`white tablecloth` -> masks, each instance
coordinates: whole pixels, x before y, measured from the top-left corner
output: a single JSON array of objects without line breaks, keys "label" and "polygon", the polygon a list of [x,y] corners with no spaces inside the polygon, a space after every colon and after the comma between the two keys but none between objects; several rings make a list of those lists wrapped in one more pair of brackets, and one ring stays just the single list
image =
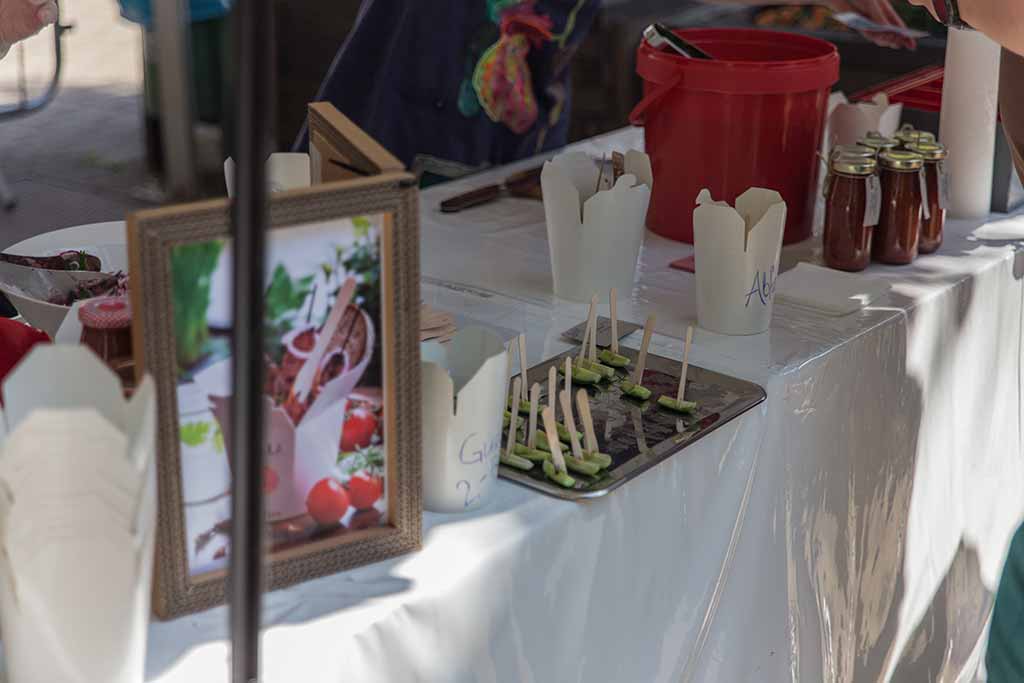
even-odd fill
[{"label": "white tablecloth", "polygon": [[[761,383],[770,395],[766,403],[604,498],[581,505],[555,500],[502,481],[488,507],[466,516],[425,515],[423,552],[267,595],[263,679],[268,683],[411,681],[622,681],[947,681],[974,670],[1008,540],[1024,511],[1021,376],[1024,257],[1014,240],[1024,241],[1024,219],[986,226],[987,240],[968,239],[979,224],[951,222],[942,251],[905,268],[872,267],[870,272],[892,280],[893,293],[861,313],[838,319],[778,304],[769,334],[732,339],[698,331],[690,362]],[[422,197],[424,299],[486,323],[527,332],[533,362],[565,349],[558,334],[583,318],[583,307],[552,300],[542,205],[515,198],[448,217],[435,210],[440,198],[487,181],[479,177],[425,192]],[[223,608],[151,627],[147,680],[174,683],[227,681],[227,611]],[[659,332],[678,339],[694,314],[694,276],[666,268],[690,249],[648,234],[638,284],[619,315],[637,322],[656,312]],[[585,144],[592,152],[639,142],[634,130]],[[658,353],[679,357],[679,342],[656,336]],[[789,262],[806,249],[786,249]]]}]

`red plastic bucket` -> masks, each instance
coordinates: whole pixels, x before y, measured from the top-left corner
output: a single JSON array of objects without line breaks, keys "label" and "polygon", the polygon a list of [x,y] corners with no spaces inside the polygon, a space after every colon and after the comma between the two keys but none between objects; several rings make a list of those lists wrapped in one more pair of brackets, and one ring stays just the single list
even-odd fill
[{"label": "red plastic bucket", "polygon": [[822,137],[830,88],[839,78],[839,55],[834,45],[822,40],[789,33],[743,29],[694,29],[675,32],[716,58],[712,61],[689,59],[670,52],[655,50],[642,40],[637,56],[637,71],[644,81],[644,97],[631,114],[631,122],[645,127],[646,150],[651,158],[655,182],[647,219],[648,227],[663,237],[693,243],[692,213],[700,189],[709,188],[715,199],[731,202],[753,185],[778,190],[788,204],[784,243],[796,242],[810,237],[818,163],[816,156]]}]

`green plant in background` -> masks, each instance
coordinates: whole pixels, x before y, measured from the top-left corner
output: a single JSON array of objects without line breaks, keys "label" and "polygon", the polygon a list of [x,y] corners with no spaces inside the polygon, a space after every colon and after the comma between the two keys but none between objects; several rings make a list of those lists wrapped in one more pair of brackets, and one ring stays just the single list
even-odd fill
[{"label": "green plant in background", "polygon": [[174,327],[178,366],[180,370],[187,370],[201,358],[204,344],[209,336],[207,314],[210,303],[211,279],[223,247],[223,241],[215,240],[177,246],[171,251],[171,259]]},{"label": "green plant in background", "polygon": [[379,315],[380,305],[380,261],[378,236],[370,234],[371,223],[366,217],[356,217],[353,221],[356,242],[347,254],[343,250],[336,248],[336,262],[347,274],[356,276],[358,280],[355,296],[355,302],[375,318]]},{"label": "green plant in background", "polygon": [[264,340],[265,352],[276,363],[280,363],[283,353],[282,337],[295,328],[295,321],[311,292],[314,279],[313,275],[293,279],[283,265],[278,264],[275,268],[265,294],[265,313]]}]

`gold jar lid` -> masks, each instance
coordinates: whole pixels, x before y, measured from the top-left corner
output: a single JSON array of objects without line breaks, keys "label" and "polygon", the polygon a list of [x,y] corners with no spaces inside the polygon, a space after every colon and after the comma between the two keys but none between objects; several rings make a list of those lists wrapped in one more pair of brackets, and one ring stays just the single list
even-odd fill
[{"label": "gold jar lid", "polygon": [[907,150],[920,155],[927,161],[942,161],[948,157],[948,151],[944,145],[933,142],[919,142],[907,146]]},{"label": "gold jar lid", "polygon": [[877,133],[870,133],[858,141],[857,145],[869,147],[873,149],[880,150],[891,149],[899,146],[900,142],[893,138],[889,138]]},{"label": "gold jar lid", "polygon": [[925,142],[932,143],[936,142],[936,137],[933,133],[926,131],[911,130],[902,130],[897,133],[895,137],[906,146],[907,145]]},{"label": "gold jar lid", "polygon": [[924,164],[924,159],[921,155],[914,152],[895,150],[885,150],[879,156],[879,163],[882,168],[900,171],[914,171],[922,169]]},{"label": "gold jar lid", "polygon": [[877,163],[874,158],[868,157],[848,155],[840,155],[833,158],[831,166],[833,172],[849,175],[864,176],[872,175],[877,170]]},{"label": "gold jar lid", "polygon": [[877,150],[863,145],[836,145],[832,150],[830,156],[834,159],[840,156],[868,158],[873,158],[877,155]]}]

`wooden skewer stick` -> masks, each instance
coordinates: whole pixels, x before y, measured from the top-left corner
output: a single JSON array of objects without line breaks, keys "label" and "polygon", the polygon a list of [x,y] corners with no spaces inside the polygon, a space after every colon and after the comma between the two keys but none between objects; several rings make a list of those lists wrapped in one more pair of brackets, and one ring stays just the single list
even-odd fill
[{"label": "wooden skewer stick", "polygon": [[560,401],[563,411],[563,419],[566,427],[569,432],[571,449],[574,458],[578,460],[583,460],[584,458],[582,447],[579,440],[573,415],[572,402],[569,392],[563,391],[560,395]]},{"label": "wooden skewer stick", "polygon": [[594,324],[596,319],[596,310],[598,298],[595,294],[591,300],[584,337],[580,350],[579,356],[580,360],[589,358],[589,348],[593,341],[593,337],[596,333],[596,328]]},{"label": "wooden skewer stick", "polygon": [[526,338],[525,334],[521,334],[518,339],[519,351],[519,356],[521,368],[521,379],[522,391],[521,400],[525,401],[529,401],[528,390],[528,381],[527,377],[528,369],[528,365],[526,351]]},{"label": "wooden skewer stick", "polygon": [[597,361],[596,351],[597,345],[597,320],[596,313],[598,298],[596,295],[592,297],[591,304],[590,321],[589,323],[591,332],[588,356],[589,360],[593,362]]},{"label": "wooden skewer stick", "polygon": [[561,449],[557,429],[557,424],[554,415],[554,410],[550,405],[543,410],[542,415],[545,431],[551,451],[553,466],[559,471],[563,473],[567,473],[566,464]]},{"label": "wooden skewer stick", "polygon": [[586,358],[589,347],[590,333],[589,314],[585,325],[585,329],[579,352],[577,358],[582,361]]},{"label": "wooden skewer stick", "polygon": [[[514,455],[514,449],[518,430],[516,426],[516,422],[518,419],[517,412],[512,412],[512,420],[508,429],[507,446],[506,451],[507,455]],[[518,396],[520,388],[520,379],[516,378],[514,382],[514,396]]]},{"label": "wooden skewer stick", "polygon": [[687,377],[689,363],[688,358],[691,348],[693,333],[693,328],[691,324],[687,329],[686,337],[683,356],[680,381],[677,393],[677,400],[681,402],[684,400]]},{"label": "wooden skewer stick", "polygon": [[595,190],[595,194],[601,190],[601,183],[602,183],[606,160],[606,154],[602,154],[596,186]]},{"label": "wooden skewer stick", "polygon": [[655,323],[655,316],[651,315],[647,319],[645,323],[642,342],[638,357],[637,363],[632,378],[632,382],[637,385],[641,385],[645,369],[648,350]]},{"label": "wooden skewer stick", "polygon": [[555,366],[549,367],[548,382],[547,405],[553,408],[555,408],[557,404],[557,388],[558,384],[557,379],[557,370]]},{"label": "wooden skewer stick", "polygon": [[611,329],[611,344],[610,349],[613,354],[619,354],[619,340],[617,314],[617,289],[613,287],[610,291],[610,307]]},{"label": "wooden skewer stick", "polygon": [[536,438],[538,411],[541,388],[539,384],[534,383],[531,388],[530,395],[530,411],[528,427],[527,442],[527,447],[531,449],[536,449]]},{"label": "wooden skewer stick", "polygon": [[598,451],[598,444],[591,411],[590,407],[589,396],[585,389],[579,389],[576,395],[577,408],[584,431],[585,443],[585,450],[589,452],[593,453]]},{"label": "wooden skewer stick", "polygon": [[[572,385],[572,362],[570,357],[566,357],[564,365],[564,390],[571,393]],[[555,405],[558,400],[556,396],[552,396],[550,399],[551,404]]]}]

